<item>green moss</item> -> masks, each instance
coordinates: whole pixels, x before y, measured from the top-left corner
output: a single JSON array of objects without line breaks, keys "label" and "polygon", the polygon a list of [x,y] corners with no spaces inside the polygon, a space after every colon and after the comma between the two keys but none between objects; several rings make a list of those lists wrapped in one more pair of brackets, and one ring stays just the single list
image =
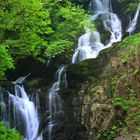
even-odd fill
[{"label": "green moss", "polygon": [[140,124],[140,104],[138,99],[134,97],[131,97],[129,100],[130,105],[131,109],[128,113],[126,120],[125,120],[127,125],[126,126],[126,130],[129,132],[132,128],[135,132],[139,132]]},{"label": "green moss", "polygon": [[139,40],[140,36],[140,33],[137,34],[132,36],[130,36],[128,37],[123,40],[117,47],[120,48],[125,48],[129,46],[132,46],[137,47],[140,43],[140,38]]},{"label": "green moss", "polygon": [[113,99],[112,102],[116,109],[121,109],[128,112],[130,109],[130,104],[128,100],[122,97],[117,97]]},{"label": "green moss", "polygon": [[104,131],[100,134],[102,138],[109,140],[112,140],[116,135],[118,131],[118,127],[114,125],[113,126],[108,129],[109,130]]},{"label": "green moss", "polygon": [[140,43],[140,38],[139,40],[140,36],[140,33],[137,34],[133,36],[130,36],[124,39],[117,47],[123,49],[127,48],[127,49],[126,51],[122,51],[122,53],[120,53],[120,59],[121,63],[125,63],[128,62],[133,61],[135,57],[138,52]]},{"label": "green moss", "polygon": [[[121,135],[118,133],[122,132],[120,133],[124,135],[127,137],[131,136],[131,133],[139,133],[140,131],[140,104],[137,98],[133,96],[129,98],[119,97],[119,96],[112,99],[112,102],[114,106],[118,111],[117,116],[119,116],[119,118],[116,118],[115,122],[111,122],[113,123],[105,130],[101,131],[99,131],[98,136],[99,137],[102,139],[112,140],[113,139],[118,135]],[[123,113],[124,111],[125,113],[125,114]]]}]

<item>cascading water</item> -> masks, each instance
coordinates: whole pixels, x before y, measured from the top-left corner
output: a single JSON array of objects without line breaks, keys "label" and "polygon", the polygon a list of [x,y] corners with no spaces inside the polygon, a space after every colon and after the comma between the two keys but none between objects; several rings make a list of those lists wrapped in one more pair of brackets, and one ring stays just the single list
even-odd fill
[{"label": "cascading water", "polygon": [[72,59],[72,63],[76,63],[77,61],[81,61],[85,59],[91,58],[95,58],[99,55],[98,54],[100,51],[101,50],[105,47],[101,42],[100,40],[100,36],[99,32],[95,32],[93,31],[87,30],[87,32],[79,38],[78,44],[78,48],[76,49]]},{"label": "cascading water", "polygon": [[39,96],[36,92],[34,95],[33,93],[30,97],[29,95],[29,100],[33,102],[37,111],[38,117],[40,117],[40,113],[39,115],[40,109],[40,103]]},{"label": "cascading water", "polygon": [[121,23],[117,15],[113,13],[106,13],[102,15],[103,24],[106,31],[108,31],[112,34],[111,35],[109,42],[106,46],[108,47],[112,46],[113,43],[121,41],[122,37],[122,28]]},{"label": "cascading water", "polygon": [[66,67],[68,66],[63,65],[65,66],[62,66],[57,70],[56,75],[56,81],[55,81],[50,89],[49,94],[49,112],[50,116],[49,114],[48,132],[49,133],[48,136],[48,140],[52,140],[53,129],[63,121],[64,121],[64,114],[63,101],[60,96],[59,94],[61,87],[61,85],[64,85],[66,89],[67,88],[66,71]]},{"label": "cascading water", "polygon": [[22,84],[21,84],[25,78],[26,77],[22,77],[20,78],[14,82],[13,82],[15,85],[15,95],[11,94],[9,94],[9,99],[12,101],[14,109],[14,113],[15,127],[18,128],[22,129],[22,130],[24,134],[24,140],[42,140],[42,136],[41,136],[38,137],[39,120],[38,117],[37,109],[32,101],[30,101],[24,88]]},{"label": "cascading water", "polygon": [[108,44],[104,45],[101,43],[100,36],[99,32],[90,30],[91,29],[85,30],[87,32],[79,38],[78,44],[78,48],[76,49],[72,59],[72,63],[76,63],[76,62],[91,58],[96,58],[101,50],[105,49],[106,48],[111,47],[113,43],[121,41],[122,37],[122,29],[121,22],[116,14],[115,15],[112,11],[111,1],[109,0],[92,0],[90,4],[91,9],[93,13],[93,15],[89,21],[89,22],[93,20],[100,19],[102,20],[105,30],[109,31],[111,34],[110,41],[109,39]]},{"label": "cascading water", "polygon": [[138,19],[140,11],[140,5],[139,5],[136,12],[134,17],[132,21],[130,21],[129,25],[126,30],[126,33],[127,31],[130,35],[135,31]]},{"label": "cascading water", "polygon": [[7,127],[8,126],[10,129],[10,110],[11,106],[10,108],[11,101],[9,100],[8,99],[8,92],[5,90],[1,88],[0,89],[0,111],[1,121],[5,123]]},{"label": "cascading water", "polygon": [[122,27],[121,22],[117,15],[114,13],[113,12],[111,2],[111,0],[93,0],[93,4],[95,4],[91,7],[93,7],[94,15],[92,16],[96,19],[101,17],[101,19],[103,23],[105,30],[109,31],[111,34],[110,40],[109,41],[107,45],[106,44],[106,48],[112,46],[113,43],[121,41],[122,37]]},{"label": "cascading water", "polygon": [[7,117],[8,119],[7,113],[8,115],[7,110],[6,104],[3,97],[3,94],[0,88],[0,99],[1,111],[0,109],[1,113],[0,111],[2,121],[5,122],[7,122]]},{"label": "cascading water", "polygon": [[112,5],[110,0],[91,0],[90,7],[91,7],[91,11],[92,11],[94,15],[99,15],[99,14],[112,12]]}]

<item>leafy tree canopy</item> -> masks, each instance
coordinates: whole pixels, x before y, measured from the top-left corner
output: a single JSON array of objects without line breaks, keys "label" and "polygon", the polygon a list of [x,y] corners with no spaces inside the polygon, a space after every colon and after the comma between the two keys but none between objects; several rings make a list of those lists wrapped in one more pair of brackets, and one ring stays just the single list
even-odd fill
[{"label": "leafy tree canopy", "polygon": [[12,129],[8,129],[1,121],[0,123],[0,140],[23,140],[23,137],[21,136],[20,135],[18,132]]},{"label": "leafy tree canopy", "polygon": [[44,55],[49,56],[55,56],[62,53],[69,54],[74,48],[74,44],[76,43],[78,35],[82,32],[83,26],[87,23],[83,23],[84,20],[89,18],[81,6],[79,6],[74,3],[69,2],[69,0],[29,0],[1,0],[0,7],[0,65],[0,80],[4,76],[4,72],[9,68],[14,68],[13,64],[16,64],[17,60],[23,59],[29,55],[32,55],[38,58],[44,56]]},{"label": "leafy tree canopy", "polygon": [[5,69],[14,68],[13,61],[13,60],[10,55],[8,51],[8,48],[6,46],[2,45],[0,45],[0,79],[3,79],[4,75],[4,72],[7,70]]}]

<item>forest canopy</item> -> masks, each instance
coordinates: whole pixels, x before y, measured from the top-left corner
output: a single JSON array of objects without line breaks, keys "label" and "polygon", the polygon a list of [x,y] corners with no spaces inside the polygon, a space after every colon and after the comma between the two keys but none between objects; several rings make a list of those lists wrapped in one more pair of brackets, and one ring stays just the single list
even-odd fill
[{"label": "forest canopy", "polygon": [[83,8],[75,3],[69,2],[69,0],[40,0],[2,0],[0,4],[0,44],[1,42],[0,49],[0,79],[4,78],[4,74],[7,69],[12,68],[16,65],[17,61],[31,55],[39,59],[42,59],[41,56],[44,55],[47,57],[52,55],[52,57],[65,52],[66,55],[73,51],[75,47],[74,44],[76,43],[78,35],[82,32],[83,26],[87,23],[83,22],[88,16]]}]

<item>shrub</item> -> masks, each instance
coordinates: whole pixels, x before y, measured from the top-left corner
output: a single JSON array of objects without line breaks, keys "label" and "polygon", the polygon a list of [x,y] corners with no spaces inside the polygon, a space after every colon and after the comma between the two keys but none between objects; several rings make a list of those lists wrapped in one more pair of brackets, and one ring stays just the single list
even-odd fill
[{"label": "shrub", "polygon": [[0,122],[0,140],[23,140],[23,138],[16,130],[12,129],[8,129],[4,124],[5,123]]}]

